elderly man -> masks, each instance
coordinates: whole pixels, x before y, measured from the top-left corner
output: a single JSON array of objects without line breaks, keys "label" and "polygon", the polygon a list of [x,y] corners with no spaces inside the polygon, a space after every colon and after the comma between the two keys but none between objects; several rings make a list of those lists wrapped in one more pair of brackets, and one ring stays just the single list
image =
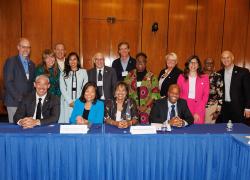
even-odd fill
[{"label": "elderly man", "polygon": [[36,92],[28,95],[24,97],[21,103],[20,103],[14,116],[14,119],[15,123],[16,123],[24,128],[32,128],[36,126],[41,125],[52,123],[54,123],[58,121],[60,112],[60,101],[58,97],[54,95],[48,93],[48,89],[50,86],[48,77],[45,75],[41,75],[36,77],[36,79],[34,83],[34,87],[36,88]]},{"label": "elderly man", "polygon": [[64,65],[66,53],[65,47],[63,43],[57,43],[55,46],[54,51],[58,65],[59,68],[62,73],[64,69]]},{"label": "elderly man", "polygon": [[179,99],[180,91],[180,87],[176,84],[171,84],[168,90],[168,97],[163,98],[156,101],[155,102],[151,111],[149,119],[151,123],[164,123],[166,120],[171,126],[182,127],[188,125],[193,124],[194,119],[189,109],[185,100],[183,99]]},{"label": "elderly man", "polygon": [[116,84],[117,80],[116,74],[114,69],[110,67],[105,66],[105,59],[102,53],[98,52],[100,53],[96,53],[93,58],[94,65],[95,67],[89,70],[88,71],[88,80],[96,83],[98,88],[98,92],[101,99],[106,100],[104,99],[109,99],[113,97],[114,88]]},{"label": "elderly man", "polygon": [[10,124],[11,123],[13,123],[13,117],[16,111],[19,102],[20,103],[21,102],[24,95],[33,91],[33,84],[35,77],[35,66],[34,64],[29,58],[31,47],[29,40],[25,38],[20,38],[19,42],[17,46],[18,51],[18,55],[8,58],[5,63],[3,70],[4,70],[5,95],[4,100],[5,104],[7,107],[8,115]]},{"label": "elderly man", "polygon": [[223,102],[220,116],[219,117],[217,122],[220,123],[224,123],[229,121],[230,119],[233,122],[241,123],[239,122],[245,122],[245,118],[249,118],[250,116],[250,76],[249,72],[246,68],[242,68],[235,65],[234,64],[234,57],[233,53],[227,50],[228,51],[223,51],[221,55],[221,60],[224,66],[224,68],[218,72],[222,75],[222,77],[224,86],[223,91]]}]

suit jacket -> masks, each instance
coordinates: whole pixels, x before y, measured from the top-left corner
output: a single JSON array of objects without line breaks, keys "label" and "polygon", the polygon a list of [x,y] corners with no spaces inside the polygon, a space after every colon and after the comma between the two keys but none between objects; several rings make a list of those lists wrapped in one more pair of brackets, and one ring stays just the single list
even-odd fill
[{"label": "suit jacket", "polygon": [[[114,68],[116,70],[117,78],[118,81],[123,81],[125,77],[122,76],[123,69],[122,66],[120,58],[119,58],[115,60],[114,60],[112,64],[112,68]],[[126,71],[130,72],[132,70],[136,68],[136,60],[134,58],[130,57],[128,63],[126,70]]]},{"label": "suit jacket", "polygon": [[[172,84],[176,84],[177,82],[177,80],[180,74],[182,74],[182,72],[179,68],[175,66],[169,74],[164,80],[161,86],[160,92],[161,96],[166,96],[170,85]],[[162,69],[159,75],[158,79],[159,81],[161,77],[165,72],[166,68],[164,69]]]},{"label": "suit jacket", "polygon": [[28,62],[29,74],[29,79],[27,79],[22,63],[19,56],[17,55],[6,60],[4,67],[4,73],[5,93],[5,98],[4,96],[5,105],[11,107],[17,107],[19,102],[21,102],[22,98],[28,93],[32,92],[34,90],[33,85],[33,83],[35,79],[35,66],[33,62],[31,61]]},{"label": "suit jacket", "polygon": [[[93,103],[90,109],[88,117],[88,121],[95,124],[101,124],[103,123],[104,115],[104,102],[98,99],[94,105]],[[70,123],[72,124],[76,124],[76,120],[77,116],[81,116],[83,115],[85,103],[84,103],[79,99],[78,98],[75,102],[74,106],[70,119]]]},{"label": "suit jacket", "polygon": [[[116,73],[114,69],[110,67],[104,66],[103,79],[103,90],[105,98],[106,99],[111,99],[113,96],[114,89],[117,81]],[[97,69],[95,68],[91,68],[93,69],[88,70],[88,80],[97,83]]]},{"label": "suit jacket", "polygon": [[[230,89],[230,94],[231,102],[233,105],[233,107],[238,109],[239,112],[240,110],[242,115],[245,108],[250,109],[250,74],[248,69],[239,67],[235,65],[234,66],[232,74]],[[223,69],[218,72],[221,74],[223,82],[223,87],[224,85],[223,92],[223,102],[225,99],[225,91],[224,72],[225,70]]]},{"label": "suit jacket", "polygon": [[198,124],[203,124],[205,119],[205,108],[208,100],[209,94],[209,79],[208,75],[204,74],[199,77],[198,75],[196,79],[195,95],[195,99],[190,99],[188,98],[189,90],[189,79],[185,80],[184,76],[182,75],[179,76],[177,82],[180,88],[180,98],[182,98],[186,100],[189,108],[192,114],[193,114],[197,113],[200,117],[199,121],[195,122]]},{"label": "suit jacket", "polygon": [[[45,96],[44,102],[42,106],[42,111],[43,119],[41,119],[41,125],[52,123],[54,123],[58,121],[60,113],[60,100],[57,96],[47,93],[46,98]],[[15,114],[13,118],[15,123],[16,123],[21,119],[25,117],[33,117],[36,107],[36,95],[35,93],[31,93],[23,98],[22,102],[20,102],[20,103]]]},{"label": "suit jacket", "polygon": [[[163,98],[156,101],[155,101],[150,113],[149,119],[151,123],[162,123],[167,120],[168,114],[168,100],[167,98]],[[192,125],[194,120],[192,115],[189,109],[185,100],[183,99],[178,99],[177,104],[177,108],[178,116],[182,119],[186,121],[190,126],[191,123]]]}]

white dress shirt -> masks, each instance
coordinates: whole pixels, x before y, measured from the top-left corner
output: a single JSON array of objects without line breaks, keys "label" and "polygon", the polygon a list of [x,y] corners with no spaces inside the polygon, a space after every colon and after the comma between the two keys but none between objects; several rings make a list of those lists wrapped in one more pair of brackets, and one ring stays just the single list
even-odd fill
[{"label": "white dress shirt", "polygon": [[[47,94],[46,92],[46,94],[40,97],[37,93],[36,96],[36,104],[35,111],[33,115],[33,119],[36,119],[36,115],[37,107],[39,100],[39,98],[42,98],[41,103],[41,105],[43,105],[45,98]],[[41,119],[43,119],[43,116],[41,111]]]},{"label": "white dress shirt", "polygon": [[231,81],[233,69],[234,66],[231,67],[226,69],[225,68],[224,75],[225,91],[225,100],[226,102],[230,102],[231,101],[230,92]]}]

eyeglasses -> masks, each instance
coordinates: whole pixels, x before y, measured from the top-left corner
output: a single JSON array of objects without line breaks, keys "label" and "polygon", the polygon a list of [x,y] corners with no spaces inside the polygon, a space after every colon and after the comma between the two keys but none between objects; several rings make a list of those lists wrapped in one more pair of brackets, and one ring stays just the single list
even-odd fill
[{"label": "eyeglasses", "polygon": [[30,49],[32,47],[30,46],[24,46],[20,45],[21,48],[24,49]]}]

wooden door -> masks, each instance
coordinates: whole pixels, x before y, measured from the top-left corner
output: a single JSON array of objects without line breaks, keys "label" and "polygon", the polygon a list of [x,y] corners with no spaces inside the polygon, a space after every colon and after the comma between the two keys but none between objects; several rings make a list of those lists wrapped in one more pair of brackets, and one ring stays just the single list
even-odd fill
[{"label": "wooden door", "polygon": [[[118,43],[122,41],[127,41],[130,45],[131,55],[134,56],[140,48],[140,44],[141,14],[141,0],[82,0],[81,17],[81,50],[81,56],[83,59],[83,67],[87,69],[93,67],[92,59],[93,55],[97,52],[102,52],[105,56],[105,64],[111,67],[112,61],[118,57],[117,48]],[[114,21],[109,23],[107,20],[108,18]]]}]

